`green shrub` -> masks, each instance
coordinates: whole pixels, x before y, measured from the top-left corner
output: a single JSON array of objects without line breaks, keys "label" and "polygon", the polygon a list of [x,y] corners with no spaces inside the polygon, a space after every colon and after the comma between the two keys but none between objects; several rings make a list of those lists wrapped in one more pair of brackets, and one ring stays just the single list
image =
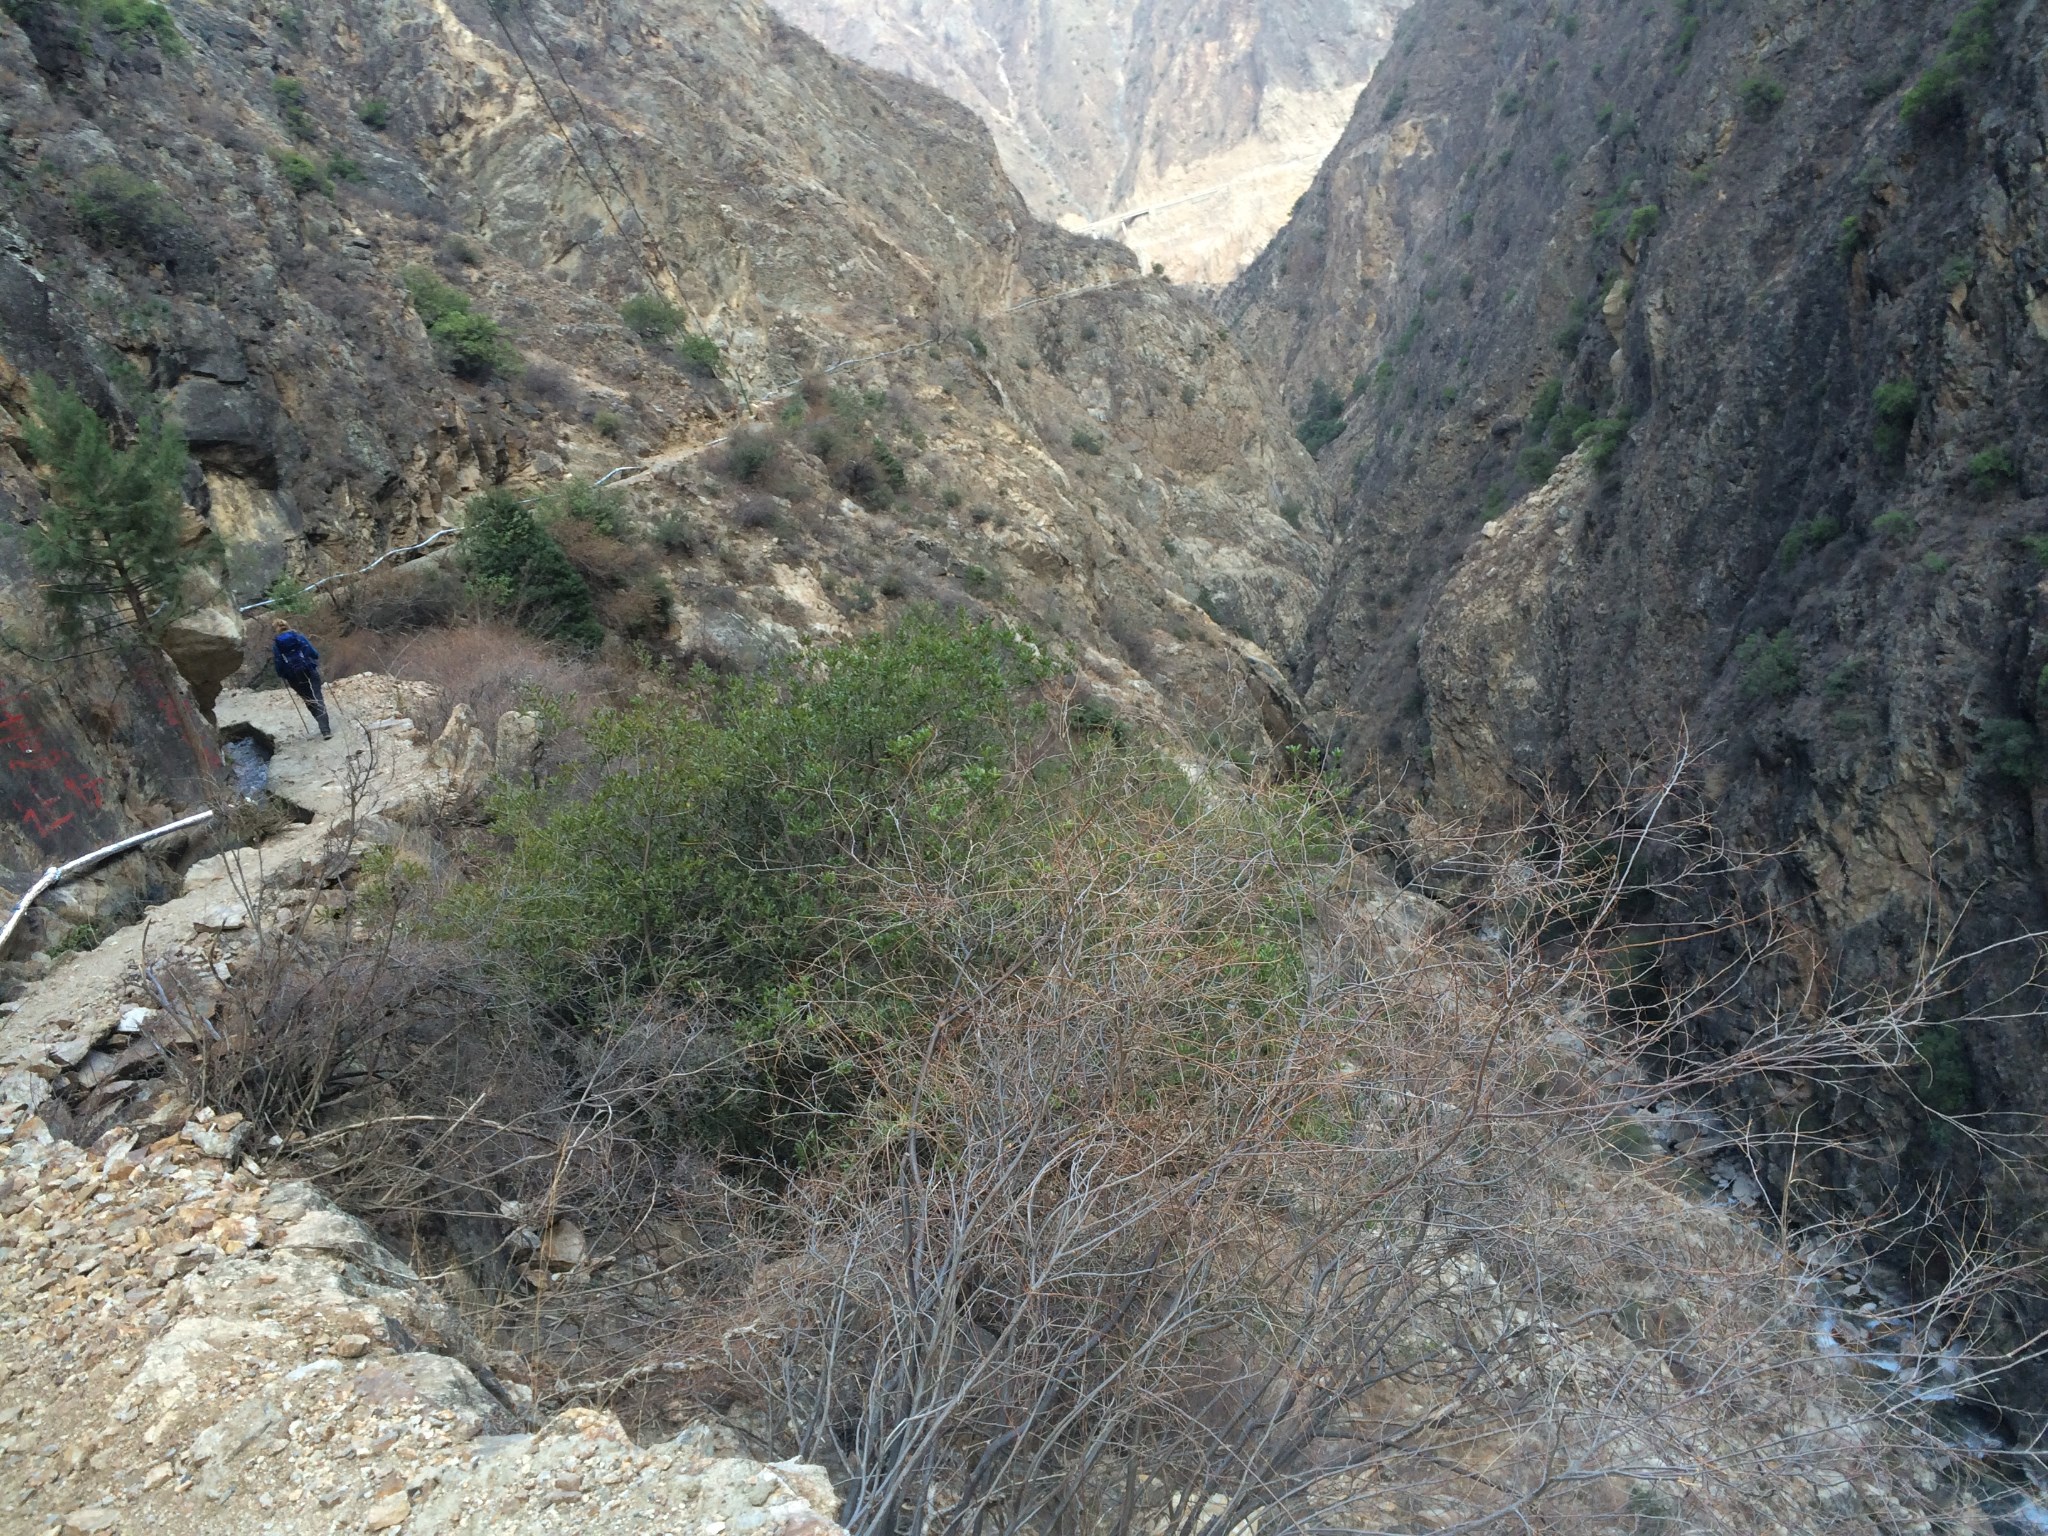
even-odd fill
[{"label": "green shrub", "polygon": [[1099,697],[1088,696],[1068,707],[1066,719],[1069,731],[1077,734],[1114,731],[1118,724],[1118,716],[1110,704]]},{"label": "green shrub", "polygon": [[1794,525],[1781,542],[1777,557],[1780,570],[1790,571],[1807,553],[1823,547],[1841,535],[1844,530],[1839,522],[1831,516],[1822,515]]},{"label": "green shrub", "polygon": [[625,420],[618,412],[607,410],[599,410],[593,415],[592,424],[599,434],[608,441],[615,442],[622,437],[625,427]]},{"label": "green shrub", "polygon": [[472,302],[468,295],[442,280],[427,268],[415,266],[403,270],[402,280],[416,312],[428,329],[449,316],[471,312]]},{"label": "green shrub", "polygon": [[494,319],[474,311],[472,298],[426,269],[412,266],[402,274],[406,289],[444,366],[461,377],[475,381],[518,372],[519,356]]},{"label": "green shrub", "polygon": [[1071,446],[1084,453],[1093,456],[1099,456],[1105,451],[1106,441],[1102,435],[1084,427],[1075,427],[1070,438]]},{"label": "green shrub", "polygon": [[984,339],[977,330],[969,329],[962,333],[963,337],[976,359],[985,362],[989,359],[990,351]]},{"label": "green shrub", "polygon": [[1292,528],[1300,530],[1303,524],[1304,508],[1301,502],[1294,498],[1286,498],[1280,503],[1279,512],[1283,520]]},{"label": "green shrub", "polygon": [[587,582],[571,564],[555,539],[514,493],[500,487],[471,499],[467,506],[461,550],[464,571],[473,590],[521,626],[542,637],[595,647],[603,638]]},{"label": "green shrub", "polygon": [[1933,128],[1960,118],[1964,109],[1966,80],[1963,72],[1954,61],[1944,56],[1939,58],[1923,72],[1900,101],[1900,117],[1914,127]]},{"label": "green shrub", "polygon": [[719,375],[723,362],[723,352],[717,342],[708,336],[697,334],[685,334],[677,344],[676,351],[689,370],[702,377],[714,378]]},{"label": "green shrub", "polygon": [[295,151],[275,151],[273,158],[280,174],[294,194],[301,196],[314,192],[331,196],[333,191],[332,183],[322,167],[303,154]]},{"label": "green shrub", "polygon": [[1951,291],[1966,286],[1973,280],[1975,273],[1975,259],[1967,253],[1949,257],[1942,265],[1938,279],[1943,288]]},{"label": "green shrub", "polygon": [[175,202],[152,182],[116,166],[94,166],[85,172],[72,196],[72,207],[88,240],[103,248],[125,247],[152,261],[167,261],[178,254],[189,233],[189,225]]},{"label": "green shrub", "polygon": [[287,616],[303,615],[312,611],[314,592],[299,582],[287,572],[279,575],[265,592],[264,599],[268,605],[267,612],[274,615]]},{"label": "green shrub", "polygon": [[98,926],[90,921],[74,924],[60,941],[50,947],[49,952],[53,958],[68,954],[89,952],[97,947],[104,939]]},{"label": "green shrub", "polygon": [[1953,561],[1945,554],[1930,552],[1924,556],[1921,562],[1922,567],[1930,576],[1941,577],[1945,576],[1953,569]]},{"label": "green shrub", "polygon": [[1580,446],[1587,464],[1597,473],[1604,473],[1611,468],[1627,435],[1630,423],[1625,415],[1615,415],[1584,424],[1575,431],[1574,440]]},{"label": "green shrub", "polygon": [[1874,441],[1880,461],[1894,468],[1902,466],[1907,456],[1912,430],[1918,414],[1920,398],[1918,386],[1908,380],[1892,380],[1879,385],[1873,396],[1875,416]]},{"label": "green shrub", "polygon": [[2048,568],[2048,534],[2024,535],[2020,541],[2031,559],[2037,564]]},{"label": "green shrub", "polygon": [[770,479],[780,460],[780,442],[771,434],[760,429],[737,433],[728,446],[725,458],[725,471],[731,479],[744,484],[761,485]]},{"label": "green shrub", "polygon": [[623,324],[644,342],[665,342],[683,329],[687,318],[682,309],[660,295],[650,292],[641,292],[630,297],[620,307],[619,316]]},{"label": "green shrub", "polygon": [[968,830],[999,804],[1000,763],[1031,715],[1027,692],[1046,675],[1035,649],[1008,628],[913,616],[889,633],[795,658],[759,680],[706,681],[696,711],[659,698],[600,715],[584,729],[594,756],[595,782],[507,795],[497,816],[510,848],[500,868],[461,900],[504,957],[568,1010],[613,985],[694,997],[735,1011],[742,1035],[766,1042],[787,1031],[796,1044],[807,1024],[805,1000],[884,977],[928,957],[900,952],[889,923],[867,924],[871,874],[925,842]]},{"label": "green shrub", "polygon": [[902,460],[879,436],[871,441],[871,456],[887,485],[894,491],[900,493],[908,489],[908,471]]},{"label": "green shrub", "polygon": [[1869,238],[1861,214],[1844,217],[1838,228],[1837,245],[1837,256],[1847,265],[1868,243]]},{"label": "green shrub", "polygon": [[1310,396],[1296,430],[1297,439],[1313,454],[1317,454],[1343,433],[1345,425],[1346,399],[1326,380],[1318,378],[1312,385]]},{"label": "green shrub", "polygon": [[1913,1037],[1913,1049],[1920,1066],[1913,1090],[1922,1104],[1939,1115],[1953,1117],[1967,1113],[1977,1098],[1974,1072],[1959,1028],[1950,1022],[1923,1026]]},{"label": "green shrub", "polygon": [[1759,120],[1770,118],[1786,100],[1786,88],[1775,80],[1761,75],[1754,75],[1742,80],[1737,92],[1738,99],[1745,113],[1753,119]]},{"label": "green shrub", "polygon": [[183,57],[188,51],[187,46],[177,30],[173,13],[157,0],[97,0],[97,5],[80,9],[95,9],[101,25],[118,40],[126,42],[146,37],[154,41],[163,55],[173,58]]},{"label": "green shrub", "polygon": [[1955,20],[1942,51],[1900,100],[1900,118],[1917,129],[1932,130],[1959,121],[1964,114],[1970,81],[1989,72],[2000,61],[2001,49],[1997,30],[2000,19],[2013,0],[1975,0]]},{"label": "green shrub", "polygon": [[364,172],[361,163],[344,152],[338,150],[329,153],[325,162],[325,174],[337,181],[360,181],[364,179]]},{"label": "green shrub", "polygon": [[564,482],[542,497],[537,510],[544,524],[563,519],[581,520],[605,535],[617,537],[625,525],[625,499],[622,493],[610,487],[599,487],[587,480],[571,479]]},{"label": "green shrub", "polygon": [[[67,11],[75,18],[78,47],[89,52],[94,32],[105,32],[119,48],[145,40],[153,41],[165,58],[183,58],[189,51],[169,9],[155,0],[47,0],[51,8]],[[27,20],[31,11],[41,8],[35,0],[0,0],[0,12],[19,22]]]},{"label": "green shrub", "polygon": [[1540,486],[1550,479],[1562,461],[1563,453],[1544,444],[1536,444],[1523,449],[1517,459],[1518,469],[1531,484]]},{"label": "green shrub", "polygon": [[1574,298],[1568,310],[1566,320],[1553,337],[1554,343],[1559,351],[1569,356],[1577,353],[1584,335],[1589,307],[1584,297]]},{"label": "green shrub", "polygon": [[1384,124],[1391,122],[1401,111],[1405,105],[1406,97],[1406,81],[1397,83],[1383,104],[1379,121]]},{"label": "green shrub", "polygon": [[1643,205],[1635,209],[1630,217],[1624,236],[1627,243],[1637,244],[1655,232],[1659,226],[1662,217],[1661,208],[1656,205]]},{"label": "green shrub", "polygon": [[969,564],[961,571],[961,581],[966,590],[978,596],[991,596],[1000,592],[1002,585],[998,575],[980,564]]},{"label": "green shrub", "polygon": [[307,105],[307,99],[303,83],[294,77],[285,76],[275,79],[272,84],[272,93],[281,119],[292,136],[301,140],[311,140],[318,135],[318,126]]},{"label": "green shrub", "polygon": [[1873,534],[1887,544],[1895,546],[1909,541],[1918,531],[1917,521],[1908,513],[1899,509],[1892,509],[1881,514],[1872,521],[1871,528]]},{"label": "green shrub", "polygon": [[1562,403],[1563,385],[1562,380],[1550,379],[1540,387],[1532,403],[1526,425],[1526,432],[1530,438],[1540,438],[1546,434]]},{"label": "green shrub", "polygon": [[1970,459],[1967,466],[1973,491],[1981,497],[1991,497],[2017,484],[2020,470],[2009,448],[1998,446],[1981,451]]},{"label": "green shrub", "polygon": [[389,102],[380,97],[369,97],[358,106],[357,115],[359,122],[375,131],[381,131],[388,126],[392,118],[392,109]]},{"label": "green shrub", "polygon": [[520,364],[519,352],[505,339],[498,323],[490,317],[470,312],[448,316],[430,328],[430,334],[451,372],[473,381],[516,374]]},{"label": "green shrub", "polygon": [[1745,699],[1783,701],[1797,694],[1801,685],[1801,670],[1796,645],[1789,631],[1783,630],[1768,638],[1759,632],[1747,636],[1736,649],[1735,660],[1740,672],[1740,688]]},{"label": "green shrub", "polygon": [[185,440],[153,410],[144,411],[131,445],[116,450],[105,422],[78,394],[40,377],[31,386],[31,415],[22,432],[30,456],[47,474],[45,507],[38,521],[24,529],[30,561],[41,579],[40,591],[67,636],[78,636],[107,607],[125,610],[125,621],[147,635],[171,616],[193,553],[184,543],[183,484],[188,462]]},{"label": "green shrub", "polygon": [[1981,756],[1994,774],[2027,785],[2041,782],[2044,775],[2044,763],[2039,732],[2031,722],[2022,719],[1992,718],[1984,722],[1980,735]]}]

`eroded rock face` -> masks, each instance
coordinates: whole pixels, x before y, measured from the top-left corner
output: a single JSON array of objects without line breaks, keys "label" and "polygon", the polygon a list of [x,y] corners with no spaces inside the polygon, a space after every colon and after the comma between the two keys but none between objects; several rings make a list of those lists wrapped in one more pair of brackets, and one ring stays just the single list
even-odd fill
[{"label": "eroded rock face", "polygon": [[1005,166],[1040,215],[1129,243],[1146,262],[1160,261],[1177,280],[1218,284],[1235,277],[1278,228],[1349,118],[1359,90],[1383,53],[1404,0],[1126,0],[1028,4],[1013,0],[882,0],[783,0],[778,9],[838,50],[936,87],[973,108],[994,130]]},{"label": "eroded rock face", "polygon": [[[1816,975],[1772,980],[1834,993],[1895,985],[1926,961],[1923,935],[1956,921],[1961,949],[2000,943],[2046,924],[2040,680],[2048,654],[2048,591],[2023,539],[2044,527],[2044,410],[2035,383],[2048,359],[2039,295],[2048,280],[2048,212],[2038,14],[2000,10],[1983,70],[1966,74],[1954,113],[1903,119],[1904,91],[1939,54],[1954,14],[1885,3],[1850,9],[1767,3],[1725,13],[1515,12],[1469,0],[1424,0],[1289,228],[1231,293],[1226,309],[1305,415],[1319,378],[1344,402],[1321,461],[1344,495],[1342,551],[1298,681],[1338,736],[1412,768],[1418,784],[1460,811],[1518,802],[1528,784],[1585,785],[1608,763],[1691,743],[1708,751],[1702,788],[1732,846],[1763,851],[1747,890],[1817,934]],[[2048,1103],[2048,1040],[2022,945],[1982,954],[1947,1012],[2015,997],[1966,1030],[1948,1107],[2035,1113]],[[1970,1171],[1918,1101],[1834,1106],[1885,1155],[1839,1177],[1878,1203]],[[2038,1195],[2012,1193],[2003,1220],[2029,1219]]]}]

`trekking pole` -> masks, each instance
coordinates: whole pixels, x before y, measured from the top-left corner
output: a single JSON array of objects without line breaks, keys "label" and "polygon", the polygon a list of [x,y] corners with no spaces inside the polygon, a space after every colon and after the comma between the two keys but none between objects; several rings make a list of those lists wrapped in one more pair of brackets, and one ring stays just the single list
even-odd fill
[{"label": "trekking pole", "polygon": [[308,725],[317,728],[317,722],[313,720],[305,701],[290,684],[286,683],[286,691],[293,699],[296,711]]}]

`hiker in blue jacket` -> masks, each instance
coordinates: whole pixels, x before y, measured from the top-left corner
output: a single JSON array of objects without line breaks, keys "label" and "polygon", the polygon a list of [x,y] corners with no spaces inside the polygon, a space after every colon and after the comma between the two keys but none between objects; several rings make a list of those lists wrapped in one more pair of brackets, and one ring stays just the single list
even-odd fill
[{"label": "hiker in blue jacket", "polygon": [[319,653],[306,637],[291,628],[288,620],[280,618],[274,621],[273,664],[278,675],[306,704],[318,726],[323,739],[331,738],[332,734],[319,668]]}]

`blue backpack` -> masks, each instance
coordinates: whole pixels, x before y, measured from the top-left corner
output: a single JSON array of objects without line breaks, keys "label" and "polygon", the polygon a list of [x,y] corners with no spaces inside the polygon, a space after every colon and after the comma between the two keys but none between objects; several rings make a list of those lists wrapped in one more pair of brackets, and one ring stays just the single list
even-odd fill
[{"label": "blue backpack", "polygon": [[305,677],[318,669],[319,653],[303,635],[289,630],[277,635],[274,640],[274,667],[281,677]]}]

